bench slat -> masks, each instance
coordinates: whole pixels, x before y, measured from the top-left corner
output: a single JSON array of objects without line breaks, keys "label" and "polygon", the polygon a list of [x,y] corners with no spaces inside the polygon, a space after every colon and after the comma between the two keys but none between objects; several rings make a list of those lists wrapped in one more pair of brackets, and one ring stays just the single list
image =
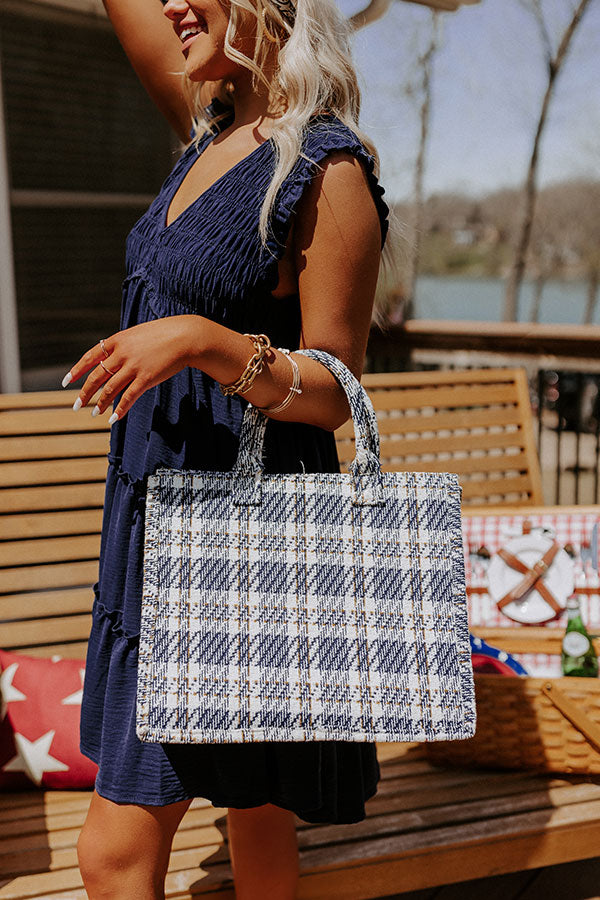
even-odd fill
[{"label": "bench slat", "polygon": [[89,588],[66,588],[55,591],[45,591],[13,594],[5,596],[0,596],[0,620],[13,620],[42,619],[48,616],[57,615],[66,615],[70,613],[90,612],[94,598],[93,591]]},{"label": "bench slat", "polygon": [[40,564],[54,562],[88,559],[98,560],[100,548],[100,535],[98,533],[87,535],[37,539],[21,541],[6,541],[0,544],[0,566]]},{"label": "bench slat", "polygon": [[39,436],[29,437],[9,437],[3,436],[0,442],[0,461],[93,457],[106,456],[109,448],[109,434],[102,432],[91,432],[71,435],[45,435],[41,441]]},{"label": "bench slat", "polygon": [[[415,439],[411,438],[405,438],[394,440],[382,438],[381,443],[381,459],[393,457],[406,458],[412,456],[420,456],[424,454],[436,454],[450,452],[470,452],[483,450],[516,447],[520,449],[524,449],[525,443],[520,430],[509,431],[499,433],[448,435]],[[350,461],[354,458],[355,452],[354,442],[349,441],[337,447],[340,460]],[[481,457],[474,457],[475,463]]]},{"label": "bench slat", "polygon": [[105,482],[94,484],[72,485],[33,487],[14,489],[5,488],[0,490],[0,501],[3,511],[7,513],[29,512],[38,510],[42,511],[89,508],[102,508],[104,503]]},{"label": "bench slat", "polygon": [[492,479],[472,480],[462,480],[463,500],[469,500],[473,498],[482,498],[487,506],[491,502],[489,498],[496,497],[502,498],[494,502],[494,506],[508,503],[511,495],[526,496],[531,488],[531,482],[528,476],[520,476],[494,479],[492,484]]},{"label": "bench slat", "polygon": [[521,368],[491,368],[490,369],[468,370],[446,370],[403,372],[365,373],[361,380],[365,387],[370,388],[386,387],[390,385],[399,387],[425,384],[434,385],[469,385],[475,382],[481,385],[491,383],[513,385],[523,373]]},{"label": "bench slat", "polygon": [[0,482],[8,487],[50,484],[60,484],[81,483],[97,481],[105,482],[107,471],[107,461],[105,457],[100,458],[39,461],[26,461],[22,463],[17,462],[0,464]]},{"label": "bench slat", "polygon": [[[415,410],[413,414],[407,411],[394,415],[394,410],[377,412],[378,426],[381,435],[429,432],[450,431],[461,429],[484,428],[496,428],[500,426],[522,425],[523,415],[517,407],[492,407],[477,409],[464,409],[453,411],[435,411],[430,414],[425,414],[420,410]],[[346,439],[354,435],[353,421],[349,420],[335,432],[336,438]]]},{"label": "bench slat", "polygon": [[0,413],[0,436],[7,436],[61,434],[72,435],[71,439],[75,440],[78,433],[107,431],[107,418],[100,416],[92,417],[91,412],[93,401],[91,406],[76,413],[70,408],[60,408],[44,410],[18,410]]},{"label": "bench slat", "polygon": [[0,418],[9,410],[27,410],[31,417],[38,410],[43,410],[56,407],[64,407],[71,408],[78,394],[77,389],[69,388],[45,391],[36,391],[8,394],[0,394]]},{"label": "bench slat", "polygon": [[477,406],[506,405],[513,408],[515,404],[515,388],[512,384],[463,385],[456,387],[438,387],[434,385],[418,389],[406,388],[408,389],[373,390],[369,392],[375,410],[401,410],[417,406],[438,409]]},{"label": "bench slat", "polygon": [[83,640],[88,638],[91,629],[92,617],[88,614],[65,616],[40,620],[31,620],[2,623],[2,642],[5,649],[21,647],[27,644],[47,644],[53,641],[76,640]]},{"label": "bench slat", "polygon": [[35,657],[46,658],[57,655],[69,659],[80,659],[85,660],[87,648],[87,638],[86,641],[75,642],[71,643],[52,644],[44,646],[35,646],[19,647],[18,652]]},{"label": "bench slat", "polygon": [[76,513],[71,512],[63,512],[28,514],[17,514],[0,516],[0,540],[18,540],[57,535],[79,535],[99,533],[102,525],[102,509],[94,510],[80,510]]},{"label": "bench slat", "polygon": [[0,570],[0,594],[5,593],[28,592],[37,589],[43,590],[49,588],[74,587],[74,586],[85,587],[92,586],[98,579],[98,560],[87,562],[71,562],[63,564],[8,568]]},{"label": "bench slat", "polygon": [[[525,453],[515,453],[513,454],[502,454],[477,457],[425,460],[419,460],[420,471],[441,472],[450,472],[469,474],[499,472],[512,472],[527,471],[527,457]],[[381,467],[386,471],[415,471],[415,463],[396,462],[392,463],[386,463]],[[492,482],[488,479],[486,483],[488,493],[492,493]],[[469,484],[468,480],[462,484]]]}]

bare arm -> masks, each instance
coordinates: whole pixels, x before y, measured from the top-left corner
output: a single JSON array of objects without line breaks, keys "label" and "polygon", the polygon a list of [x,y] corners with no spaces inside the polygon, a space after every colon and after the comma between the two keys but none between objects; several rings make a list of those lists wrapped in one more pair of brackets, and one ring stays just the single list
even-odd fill
[{"label": "bare arm", "polygon": [[[297,209],[294,245],[302,315],[301,347],[323,349],[341,359],[357,377],[361,377],[370,326],[380,261],[381,234],[378,214],[361,164],[351,154],[337,153],[327,157],[324,169],[305,190]],[[315,360],[296,356],[302,379],[302,392],[284,412],[273,415],[275,419],[304,422],[333,431],[346,421],[350,412],[345,393],[333,375]],[[204,370],[221,383],[232,383],[239,375],[253,350],[250,340],[215,323],[204,321],[201,353],[191,356],[188,364]],[[244,397],[259,407],[277,405],[287,395],[291,380],[291,368],[281,353],[267,366]]]},{"label": "bare arm", "polygon": [[160,0],[103,0],[106,9],[115,31],[134,69],[151,97],[182,140],[187,143],[189,139],[191,126],[191,116],[182,92],[182,73],[184,62],[179,41],[169,21],[165,18]]}]

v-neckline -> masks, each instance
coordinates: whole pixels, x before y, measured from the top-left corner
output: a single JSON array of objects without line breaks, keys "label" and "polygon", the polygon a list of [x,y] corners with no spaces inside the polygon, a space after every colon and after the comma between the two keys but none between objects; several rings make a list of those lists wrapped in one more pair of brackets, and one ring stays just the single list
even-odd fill
[{"label": "v-neckline", "polygon": [[[185,165],[182,176],[175,181],[174,189],[170,191],[161,212],[162,223],[162,231],[169,232],[182,218],[187,216],[201,201],[239,168],[249,161],[252,157],[266,145],[272,143],[272,138],[267,139],[220,176],[186,207],[168,225],[169,214],[174,199],[193,166],[203,154],[206,149],[219,135],[222,131],[218,131],[214,136],[209,136],[209,140],[204,144],[199,152],[194,143],[189,147],[191,161],[189,165]],[[196,149],[196,159],[191,151]]]}]

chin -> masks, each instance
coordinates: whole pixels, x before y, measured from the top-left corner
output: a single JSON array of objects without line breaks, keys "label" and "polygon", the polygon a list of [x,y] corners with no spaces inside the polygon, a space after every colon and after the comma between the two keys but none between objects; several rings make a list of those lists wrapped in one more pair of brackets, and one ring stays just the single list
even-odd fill
[{"label": "chin", "polygon": [[221,60],[213,58],[198,60],[188,57],[185,68],[185,73],[188,79],[193,82],[210,81],[217,81],[229,76],[224,67]]}]

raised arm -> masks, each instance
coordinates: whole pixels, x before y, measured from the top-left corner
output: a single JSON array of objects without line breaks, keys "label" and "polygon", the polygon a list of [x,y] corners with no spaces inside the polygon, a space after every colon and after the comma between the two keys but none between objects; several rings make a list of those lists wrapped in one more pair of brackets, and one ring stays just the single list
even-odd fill
[{"label": "raised arm", "polygon": [[183,141],[187,143],[190,135],[191,117],[182,92],[182,72],[184,64],[180,43],[169,21],[164,17],[161,0],[103,0],[106,9],[115,31],[134,69],[151,97]]}]

